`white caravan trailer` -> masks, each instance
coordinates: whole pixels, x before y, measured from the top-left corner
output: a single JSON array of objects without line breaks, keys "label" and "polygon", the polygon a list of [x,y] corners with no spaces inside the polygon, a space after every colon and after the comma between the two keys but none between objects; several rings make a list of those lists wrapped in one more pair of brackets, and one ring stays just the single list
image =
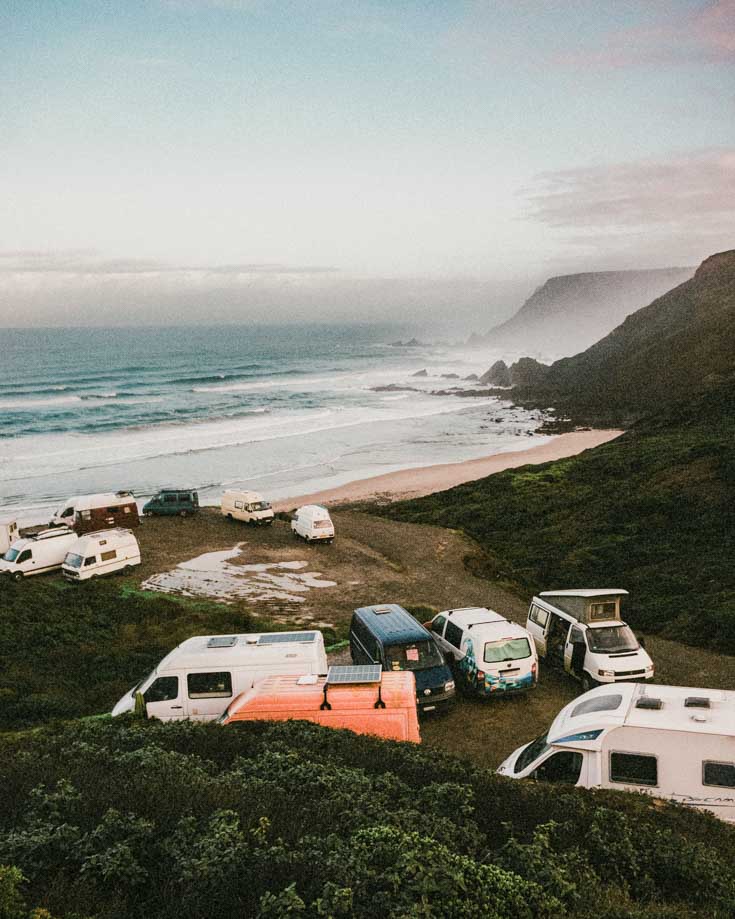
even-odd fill
[{"label": "white caravan trailer", "polygon": [[528,631],[521,626],[486,608],[465,608],[447,610],[436,615],[428,625],[439,647],[451,662],[458,690],[482,696],[501,695],[530,689],[536,686],[538,673],[538,661],[534,642]]},{"label": "white caravan trailer", "polygon": [[60,569],[68,552],[75,546],[79,539],[76,533],[67,527],[49,529],[32,536],[15,540],[0,560],[0,574],[10,577],[18,582],[27,576]]},{"label": "white caravan trailer", "polygon": [[539,658],[554,666],[559,666],[581,682],[584,692],[599,684],[653,679],[654,673],[653,662],[629,626],[620,618],[620,600],[629,594],[626,590],[610,588],[546,591],[533,598],[529,609],[526,626],[536,645]]},{"label": "white caravan trailer", "polygon": [[0,517],[0,553],[5,553],[12,543],[19,538],[19,532],[17,522],[14,518],[4,517]]},{"label": "white caravan trailer", "polygon": [[725,821],[735,822],[735,691],[629,684],[598,687],[580,696],[561,710],[546,734],[512,753],[496,771],[510,778],[531,778],[584,787],[633,791],[672,800],[691,807],[708,810]]},{"label": "white caravan trailer", "polygon": [[74,581],[87,580],[118,572],[127,572],[141,563],[140,547],[132,531],[122,528],[115,528],[89,533],[81,537],[78,542],[66,556],[63,563],[62,572],[67,579]]},{"label": "white caravan trailer", "polygon": [[274,512],[270,503],[266,502],[259,493],[251,491],[226,490],[221,499],[221,508],[222,514],[230,519],[240,520],[252,525],[271,525],[274,518]]},{"label": "white caravan trailer", "polygon": [[334,526],[327,509],[319,505],[304,505],[297,510],[291,522],[291,528],[294,535],[302,538],[307,541],[325,541],[329,543],[333,542],[335,533]]},{"label": "white caravan trailer", "polygon": [[153,671],[119,701],[111,712],[115,716],[134,710],[136,693],[141,693],[145,701],[147,716],[163,720],[186,719],[205,721],[217,719],[239,693],[250,689],[263,678],[279,674],[300,675],[324,675],[328,668],[322,632],[314,631],[201,636],[189,638],[169,653]]}]

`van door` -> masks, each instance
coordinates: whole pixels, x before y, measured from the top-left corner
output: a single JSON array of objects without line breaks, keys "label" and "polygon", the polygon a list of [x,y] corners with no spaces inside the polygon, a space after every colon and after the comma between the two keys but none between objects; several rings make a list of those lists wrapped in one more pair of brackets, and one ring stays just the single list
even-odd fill
[{"label": "van door", "polygon": [[564,669],[569,673],[581,680],[584,670],[584,662],[587,648],[583,630],[579,626],[573,625],[570,629],[565,645],[564,656]]},{"label": "van door", "polygon": [[220,671],[190,672],[186,674],[188,716],[191,720],[204,721],[214,720],[222,714],[229,704],[233,697],[233,684],[231,671]]},{"label": "van door", "polygon": [[577,751],[569,750],[557,750],[540,763],[532,774],[534,778],[556,784],[575,785],[579,784],[583,763],[583,754]]},{"label": "van door", "polygon": [[555,666],[565,667],[565,650],[570,630],[570,625],[568,621],[557,615],[551,613],[549,616],[549,621],[546,634],[546,657],[549,663]]},{"label": "van door", "polygon": [[527,620],[526,627],[531,635],[536,646],[537,653],[540,658],[545,657],[547,652],[547,643],[546,639],[550,616],[549,612],[536,604],[532,604],[530,608]]},{"label": "van door", "polygon": [[18,570],[22,570],[32,572],[35,561],[33,557],[31,549],[25,549],[18,557],[15,564],[18,566]]},{"label": "van door", "polygon": [[181,686],[181,681],[178,676],[158,676],[143,694],[146,705],[146,713],[149,718],[156,718],[160,720],[168,720],[186,718],[185,701],[182,697]]}]

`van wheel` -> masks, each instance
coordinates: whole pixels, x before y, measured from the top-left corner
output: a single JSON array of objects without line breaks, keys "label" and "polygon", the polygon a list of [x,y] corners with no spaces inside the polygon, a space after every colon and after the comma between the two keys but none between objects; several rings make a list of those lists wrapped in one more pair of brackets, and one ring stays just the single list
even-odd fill
[{"label": "van wheel", "polygon": [[581,681],[582,688],[583,692],[587,692],[599,685],[586,671],[585,671],[582,676]]},{"label": "van wheel", "polygon": [[182,518],[184,518],[188,516],[188,512],[189,511],[182,509],[179,514]]},{"label": "van wheel", "polygon": [[22,572],[19,571],[15,572],[11,575],[13,581],[17,583],[21,581],[22,581],[24,576]]}]

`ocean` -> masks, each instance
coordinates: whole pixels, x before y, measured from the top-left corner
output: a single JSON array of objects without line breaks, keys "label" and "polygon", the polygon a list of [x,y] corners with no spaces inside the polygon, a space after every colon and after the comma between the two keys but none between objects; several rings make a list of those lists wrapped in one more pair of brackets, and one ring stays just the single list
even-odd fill
[{"label": "ocean", "polygon": [[[0,514],[15,514],[22,523],[41,521],[70,495],[127,489],[143,500],[163,486],[198,488],[203,503],[215,504],[225,488],[245,486],[276,500],[403,468],[466,460],[545,441],[534,433],[541,423],[541,414],[517,409],[498,399],[431,395],[431,390],[477,387],[463,377],[484,372],[495,356],[450,345],[392,346],[403,330],[395,325],[291,324],[100,329],[0,329]],[[391,385],[413,389],[376,390]]]}]

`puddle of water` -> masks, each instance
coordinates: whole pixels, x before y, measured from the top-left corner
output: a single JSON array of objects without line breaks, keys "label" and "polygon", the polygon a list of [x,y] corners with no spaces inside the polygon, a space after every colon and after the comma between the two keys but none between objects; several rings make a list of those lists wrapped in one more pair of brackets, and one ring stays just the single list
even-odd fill
[{"label": "puddle of water", "polygon": [[204,554],[179,564],[170,571],[152,576],[141,584],[143,589],[197,598],[206,598],[225,603],[243,599],[254,601],[277,600],[292,602],[303,602],[309,590],[336,586],[336,582],[324,579],[320,572],[302,570],[309,565],[305,561],[247,564],[232,564],[230,560],[242,557],[242,543],[231,549]]}]

